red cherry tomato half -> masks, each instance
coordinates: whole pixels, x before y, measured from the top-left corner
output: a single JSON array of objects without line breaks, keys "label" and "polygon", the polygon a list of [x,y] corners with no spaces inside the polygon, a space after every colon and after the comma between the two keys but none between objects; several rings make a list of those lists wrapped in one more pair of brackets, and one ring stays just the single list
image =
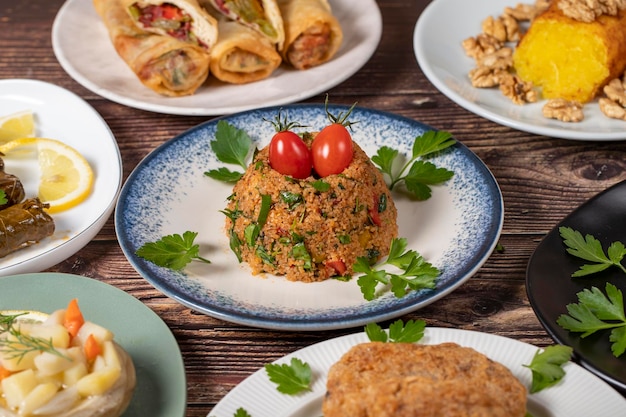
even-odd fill
[{"label": "red cherry tomato half", "polygon": [[341,173],[344,169],[350,165],[353,157],[353,144],[351,136],[347,129],[341,124],[336,123],[328,126],[323,129],[318,133],[313,142],[311,148],[313,167],[320,177],[325,177],[329,175]]},{"label": "red cherry tomato half", "polygon": [[303,179],[308,177],[311,173],[312,165],[311,158],[311,154],[308,148],[301,138],[296,134],[290,131],[282,131],[275,134],[272,139],[269,146],[269,163],[272,168],[282,174],[290,176],[297,179]]}]

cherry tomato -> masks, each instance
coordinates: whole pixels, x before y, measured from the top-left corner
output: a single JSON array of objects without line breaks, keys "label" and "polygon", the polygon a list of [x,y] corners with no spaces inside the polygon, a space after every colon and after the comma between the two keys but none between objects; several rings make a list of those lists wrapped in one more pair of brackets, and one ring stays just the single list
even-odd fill
[{"label": "cherry tomato", "polygon": [[320,177],[325,177],[329,175],[341,173],[344,169],[350,165],[353,157],[353,144],[351,136],[346,127],[338,123],[334,123],[327,126],[318,133],[311,146],[311,151],[313,167]]},{"label": "cherry tomato", "polygon": [[269,146],[269,163],[272,168],[282,174],[290,176],[297,179],[303,179],[308,177],[311,173],[312,165],[311,158],[311,154],[308,148],[301,138],[296,133],[289,131],[282,131],[275,134],[272,139]]}]

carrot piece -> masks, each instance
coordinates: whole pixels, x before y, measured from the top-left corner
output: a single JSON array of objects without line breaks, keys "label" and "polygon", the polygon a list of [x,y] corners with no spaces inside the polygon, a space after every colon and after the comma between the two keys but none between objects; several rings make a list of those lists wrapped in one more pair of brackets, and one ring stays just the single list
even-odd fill
[{"label": "carrot piece", "polygon": [[0,365],[0,381],[5,378],[11,375],[12,373],[12,372],[6,369]]},{"label": "carrot piece", "polygon": [[89,334],[84,344],[84,349],[85,355],[88,361],[93,361],[96,357],[102,353],[102,349],[99,343],[93,334]]},{"label": "carrot piece", "polygon": [[72,299],[68,304],[65,314],[64,321],[64,325],[72,337],[76,336],[80,328],[84,323],[85,321],[81,311],[78,305],[77,299]]}]

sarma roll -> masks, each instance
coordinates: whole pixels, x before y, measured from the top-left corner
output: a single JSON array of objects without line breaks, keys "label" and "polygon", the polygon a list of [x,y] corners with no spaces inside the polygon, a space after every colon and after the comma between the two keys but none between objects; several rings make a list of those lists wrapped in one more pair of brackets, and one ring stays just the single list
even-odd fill
[{"label": "sarma roll", "polygon": [[236,21],[249,27],[268,37],[272,43],[276,45],[280,50],[283,46],[285,36],[282,17],[276,0],[199,0],[204,7],[212,7],[217,11],[232,20]]},{"label": "sarma roll", "polygon": [[285,33],[285,42],[281,52],[284,61],[299,69],[307,69],[324,63],[330,60],[338,51],[343,39],[343,33],[339,23],[332,13],[331,8],[327,0],[277,0],[283,18]]},{"label": "sarma roll", "polygon": [[198,4],[197,0],[121,0],[123,6],[133,21],[140,29],[162,35],[168,35],[182,41],[194,44],[210,51],[217,40],[218,35],[217,20]]},{"label": "sarma roll", "polygon": [[108,30],[110,38],[116,51],[136,75],[143,84],[158,93],[167,96],[181,96],[193,94],[206,80],[209,74],[209,53],[200,47],[180,41],[169,36],[155,34],[140,30],[132,21],[122,6],[119,0],[93,0],[94,5]]},{"label": "sarma roll", "polygon": [[18,177],[14,175],[6,173],[4,169],[4,162],[0,157],[0,189],[4,194],[5,203],[0,205],[0,210],[21,202],[25,197],[25,193],[23,185]]},{"label": "sarma roll", "polygon": [[46,206],[37,198],[31,198],[11,206],[0,211],[0,257],[4,257],[10,253],[38,242],[54,233],[55,225],[53,220],[48,213],[44,210]]},{"label": "sarma roll", "polygon": [[213,76],[222,81],[234,84],[241,84],[253,82],[269,77],[275,69],[280,66],[282,59],[273,44],[265,37],[256,31],[235,21],[222,16],[219,20],[219,34],[218,41],[211,52],[210,72]]}]

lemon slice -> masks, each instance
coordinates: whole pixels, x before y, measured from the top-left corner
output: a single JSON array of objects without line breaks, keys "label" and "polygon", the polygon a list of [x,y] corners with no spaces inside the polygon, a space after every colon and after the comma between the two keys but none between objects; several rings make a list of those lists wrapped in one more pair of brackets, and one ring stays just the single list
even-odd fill
[{"label": "lemon slice", "polygon": [[38,196],[41,201],[50,205],[48,212],[54,213],[66,210],[77,205],[86,199],[91,191],[94,177],[92,169],[87,160],[74,148],[58,140],[46,138],[19,138],[6,143],[0,146],[0,152],[8,156],[16,154],[22,157],[29,152],[35,152],[37,156],[40,172]]},{"label": "lemon slice", "polygon": [[35,136],[35,124],[33,112],[30,110],[25,110],[17,112],[1,117],[0,118],[0,144],[8,142],[18,138],[31,137]]}]

